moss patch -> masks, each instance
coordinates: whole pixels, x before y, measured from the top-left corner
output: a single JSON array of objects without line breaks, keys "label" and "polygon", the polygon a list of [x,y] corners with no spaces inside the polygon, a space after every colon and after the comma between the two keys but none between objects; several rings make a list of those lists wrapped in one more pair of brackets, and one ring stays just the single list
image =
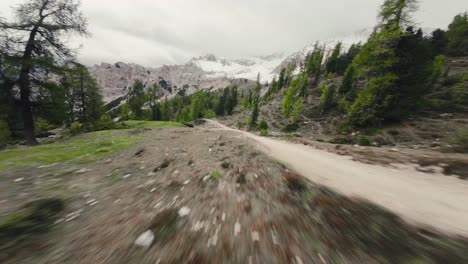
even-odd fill
[{"label": "moss patch", "polygon": [[10,249],[19,243],[31,237],[31,236],[46,232],[53,223],[56,217],[64,208],[64,203],[62,200],[54,198],[48,198],[35,201],[27,204],[17,211],[9,215],[2,221],[0,221],[0,250],[5,250]]}]

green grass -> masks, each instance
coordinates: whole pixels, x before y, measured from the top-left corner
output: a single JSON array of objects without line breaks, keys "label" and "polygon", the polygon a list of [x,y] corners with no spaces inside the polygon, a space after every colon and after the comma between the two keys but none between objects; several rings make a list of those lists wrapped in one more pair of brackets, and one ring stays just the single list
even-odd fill
[{"label": "green grass", "polygon": [[122,122],[130,128],[151,128],[149,129],[158,128],[165,128],[182,127],[186,127],[181,123],[177,122],[161,121],[144,121],[131,120],[127,121]]},{"label": "green grass", "polygon": [[221,179],[222,178],[222,174],[218,171],[214,170],[216,171],[212,171],[210,175],[211,179],[217,181]]},{"label": "green grass", "polygon": [[68,161],[79,164],[92,162],[98,159],[116,152],[130,147],[139,141],[141,137],[135,136],[129,136],[125,131],[111,130],[82,134],[66,140],[53,143],[26,148],[22,148],[5,150],[0,152],[0,170],[15,167],[31,164],[44,165],[55,163]]},{"label": "green grass", "polygon": [[[19,148],[0,151],[0,170],[32,164],[38,165],[45,165],[67,161],[80,164],[93,162],[99,159],[125,149],[129,148],[141,140],[141,136],[135,135],[129,135],[125,130],[109,130],[93,132],[82,134],[63,141],[26,148]],[[159,128],[184,127],[182,123],[157,121],[125,121],[124,123],[127,129],[136,128]]]}]

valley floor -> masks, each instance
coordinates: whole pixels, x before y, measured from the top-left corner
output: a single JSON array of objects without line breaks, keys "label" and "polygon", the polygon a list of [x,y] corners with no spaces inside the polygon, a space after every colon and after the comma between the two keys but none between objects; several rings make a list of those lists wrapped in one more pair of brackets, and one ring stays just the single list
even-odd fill
[{"label": "valley floor", "polygon": [[[95,157],[98,161],[74,162],[65,160],[13,165],[7,161],[13,159],[8,150],[0,153],[0,216],[0,263],[254,263],[468,263],[468,241],[452,233],[466,234],[466,209],[465,182],[456,178],[430,174],[419,174],[408,168],[389,168],[359,163],[344,157],[302,145],[230,131],[216,123],[208,122],[205,126],[192,128],[141,128],[117,131],[118,135]],[[46,198],[57,198],[65,204],[58,214],[41,214],[41,220],[51,217],[52,229],[41,228],[30,233],[23,231],[38,219],[27,217],[27,225],[22,221],[28,202]],[[366,201],[341,195],[317,183],[334,188],[346,195],[360,195],[403,215],[405,219],[449,231],[452,235],[408,224],[392,213]],[[117,151],[112,148],[113,144],[120,144],[122,137],[131,138],[133,145]],[[86,140],[97,144],[109,136],[108,132]],[[63,146],[69,150],[77,149],[72,140]],[[397,195],[383,199],[387,193]],[[305,175],[309,180],[303,178],[295,172]],[[155,235],[144,238],[144,233]],[[399,203],[388,204],[391,200]]]}]

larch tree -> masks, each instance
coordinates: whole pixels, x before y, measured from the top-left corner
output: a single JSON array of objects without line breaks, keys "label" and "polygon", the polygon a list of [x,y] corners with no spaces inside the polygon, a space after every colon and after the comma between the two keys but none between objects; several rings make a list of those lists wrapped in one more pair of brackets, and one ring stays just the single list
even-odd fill
[{"label": "larch tree", "polygon": [[29,146],[37,144],[34,131],[34,122],[32,104],[33,93],[35,88],[40,86],[47,78],[47,73],[52,70],[56,69],[60,64],[73,60],[74,58],[73,50],[70,49],[63,40],[64,36],[68,34],[75,33],[81,35],[87,35],[87,24],[85,19],[79,9],[80,5],[80,0],[30,0],[18,5],[15,9],[15,19],[11,22],[0,22],[1,34],[7,34],[1,38],[8,38],[8,41],[2,43],[1,49],[8,48],[14,50],[10,53],[15,59],[18,66],[18,76],[16,82],[20,91],[20,97],[24,127],[24,135]]}]

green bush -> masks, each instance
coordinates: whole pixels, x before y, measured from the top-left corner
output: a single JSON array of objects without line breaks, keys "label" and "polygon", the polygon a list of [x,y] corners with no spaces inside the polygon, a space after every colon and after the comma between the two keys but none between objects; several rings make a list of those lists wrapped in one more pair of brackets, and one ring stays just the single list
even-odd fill
[{"label": "green bush", "polygon": [[265,120],[261,120],[258,126],[258,129],[261,130],[267,130],[269,128],[267,122]]},{"label": "green bush", "polygon": [[83,131],[83,124],[78,122],[73,122],[70,127],[70,131],[69,129],[70,134],[75,135]]},{"label": "green bush", "polygon": [[351,102],[349,102],[344,98],[339,101],[338,102],[338,110],[343,113],[347,113],[349,111],[350,103]]},{"label": "green bush", "polygon": [[358,135],[356,139],[357,139],[357,143],[361,146],[370,146],[372,145],[372,141],[368,138],[367,137],[362,135]]},{"label": "green bush", "polygon": [[455,135],[454,139],[451,143],[454,145],[453,149],[458,152],[464,153],[468,153],[468,127],[467,127],[458,131]]},{"label": "green bush", "polygon": [[102,115],[98,121],[95,127],[95,130],[106,130],[113,129],[116,127],[114,123],[109,115],[105,114],[106,115]]},{"label": "green bush", "polygon": [[54,129],[54,126],[48,122],[48,121],[43,118],[40,117],[36,119],[35,124],[35,128],[37,133],[39,134],[48,132],[50,130]]},{"label": "green bush", "polygon": [[283,132],[288,132],[286,133],[297,131],[299,129],[299,125],[296,123],[291,123],[293,124],[288,124],[283,130]]},{"label": "green bush", "polygon": [[337,137],[329,141],[330,143],[335,144],[353,144],[353,139],[349,137]]},{"label": "green bush", "polygon": [[263,129],[260,131],[260,135],[263,136],[268,136],[269,134],[268,129]]},{"label": "green bush", "polygon": [[4,147],[8,142],[10,139],[11,133],[7,123],[5,121],[1,120],[0,121],[0,147]]},{"label": "green bush", "polygon": [[216,116],[215,112],[211,110],[207,110],[204,114],[204,117],[207,118],[215,118]]}]

